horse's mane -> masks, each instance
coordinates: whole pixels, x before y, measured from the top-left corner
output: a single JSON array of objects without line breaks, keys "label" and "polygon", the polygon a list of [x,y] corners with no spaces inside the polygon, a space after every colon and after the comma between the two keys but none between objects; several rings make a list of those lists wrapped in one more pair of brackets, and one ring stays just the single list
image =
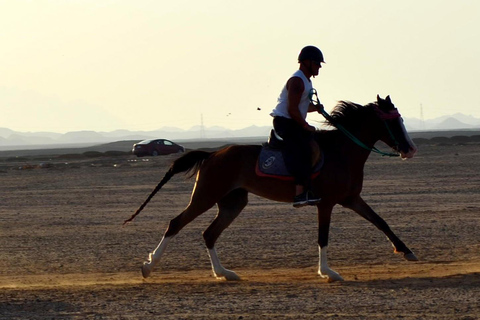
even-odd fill
[{"label": "horse's mane", "polygon": [[[360,125],[364,120],[372,115],[374,107],[377,103],[371,103],[364,106],[348,101],[339,101],[339,102],[330,113],[330,120],[326,119],[325,124],[331,127],[335,127],[335,124],[339,124],[344,127],[350,129]],[[323,148],[333,148],[338,146],[338,142],[337,139],[342,139],[346,136],[337,129],[331,130],[323,130],[318,130],[315,135],[317,143]]]},{"label": "horse's mane", "polygon": [[360,105],[349,101],[339,101],[330,114],[332,120],[326,120],[326,124],[330,126],[334,126],[336,124],[340,124],[345,127],[349,127],[353,126],[358,123],[367,116],[371,115],[373,111],[373,106],[376,103],[371,103],[365,106]]}]

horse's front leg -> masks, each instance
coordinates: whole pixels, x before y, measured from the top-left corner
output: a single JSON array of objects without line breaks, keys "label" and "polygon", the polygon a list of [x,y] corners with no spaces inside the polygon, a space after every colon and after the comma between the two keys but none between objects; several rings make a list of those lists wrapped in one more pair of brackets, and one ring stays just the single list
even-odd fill
[{"label": "horse's front leg", "polygon": [[345,207],[351,209],[367,220],[373,224],[385,234],[391,242],[394,247],[396,253],[403,253],[404,258],[409,261],[418,261],[418,259],[412,251],[396,236],[385,221],[359,196],[357,196],[353,200],[341,204]]},{"label": "horse's front leg", "polygon": [[318,273],[322,278],[327,278],[328,282],[339,281],[345,280],[340,276],[340,274],[331,269],[328,265],[327,254],[329,231],[332,210],[334,205],[330,204],[327,204],[325,200],[323,200],[317,205],[318,213],[318,225],[319,223],[318,232],[319,256],[319,268]]}]

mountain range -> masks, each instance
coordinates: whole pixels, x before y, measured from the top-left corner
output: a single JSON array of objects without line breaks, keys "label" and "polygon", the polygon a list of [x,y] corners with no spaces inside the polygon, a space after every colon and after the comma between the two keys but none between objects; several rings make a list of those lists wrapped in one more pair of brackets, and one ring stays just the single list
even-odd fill
[{"label": "mountain range", "polygon": [[[0,128],[0,150],[26,149],[35,148],[39,146],[50,147],[73,145],[88,145],[118,141],[129,140],[139,140],[161,138],[179,141],[197,139],[224,139],[242,137],[255,137],[268,136],[271,126],[251,126],[241,129],[233,130],[217,126],[205,128],[199,126],[195,126],[187,130],[171,127],[164,127],[160,129],[151,131],[141,131],[119,130],[108,132],[86,131],[77,131],[64,133],[46,132],[20,132],[5,128]],[[405,118],[404,122],[409,132],[422,131],[470,130],[480,130],[480,119],[459,113],[424,121],[416,118]]]}]

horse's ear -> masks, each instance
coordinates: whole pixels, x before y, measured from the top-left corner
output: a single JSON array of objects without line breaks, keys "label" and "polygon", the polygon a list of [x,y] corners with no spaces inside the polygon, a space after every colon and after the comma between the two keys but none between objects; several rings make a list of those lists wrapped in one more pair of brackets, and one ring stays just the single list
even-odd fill
[{"label": "horse's ear", "polygon": [[379,104],[382,100],[379,95],[378,93],[377,95],[377,101]]},{"label": "horse's ear", "polygon": [[389,95],[388,94],[385,100],[389,103],[392,103],[391,99]]}]

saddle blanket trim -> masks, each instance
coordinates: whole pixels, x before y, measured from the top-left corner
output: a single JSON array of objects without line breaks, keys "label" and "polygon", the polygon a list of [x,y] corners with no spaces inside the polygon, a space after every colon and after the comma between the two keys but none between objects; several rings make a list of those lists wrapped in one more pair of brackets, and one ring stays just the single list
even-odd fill
[{"label": "saddle blanket trim", "polygon": [[[294,177],[289,173],[284,164],[283,155],[281,150],[275,150],[264,148],[263,147],[257,159],[257,162],[255,167],[255,171],[258,176],[262,177],[266,177],[273,178],[286,181],[293,181]],[[324,155],[322,151],[321,155],[321,159],[316,165],[311,176],[312,179],[316,178],[320,173],[320,169],[323,167],[324,161]]]}]

